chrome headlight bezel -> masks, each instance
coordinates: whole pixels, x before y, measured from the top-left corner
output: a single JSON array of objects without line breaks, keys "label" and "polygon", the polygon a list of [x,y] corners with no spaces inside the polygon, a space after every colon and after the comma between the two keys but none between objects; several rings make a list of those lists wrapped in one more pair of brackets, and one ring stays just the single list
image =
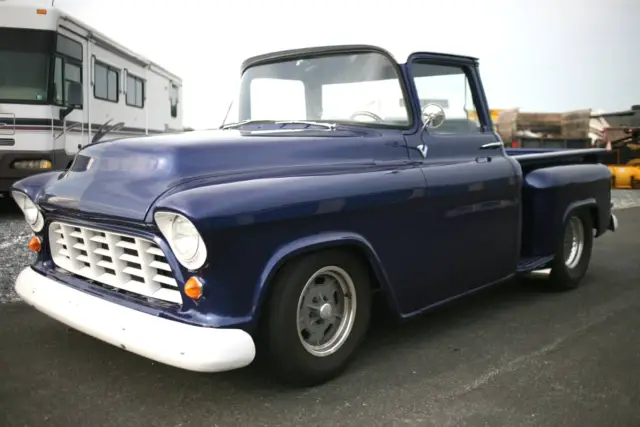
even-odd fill
[{"label": "chrome headlight bezel", "polygon": [[22,212],[27,223],[34,232],[40,232],[44,227],[44,218],[39,208],[30,198],[27,194],[17,191],[12,191],[12,197]]},{"label": "chrome headlight bezel", "polygon": [[159,211],[154,213],[154,219],[158,228],[168,243],[174,255],[181,265],[190,270],[197,270],[205,264],[207,257],[207,253],[206,246],[200,234],[194,224],[187,218],[183,215],[174,212],[164,211]]}]

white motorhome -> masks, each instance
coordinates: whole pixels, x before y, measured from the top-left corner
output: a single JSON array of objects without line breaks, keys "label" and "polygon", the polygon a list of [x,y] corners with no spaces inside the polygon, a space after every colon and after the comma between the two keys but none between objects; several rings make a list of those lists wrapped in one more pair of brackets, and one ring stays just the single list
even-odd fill
[{"label": "white motorhome", "polygon": [[19,2],[0,0],[0,193],[6,192],[15,181],[36,173],[67,168],[78,150],[96,139],[155,134],[183,130],[181,79],[153,62],[131,51],[57,8],[32,6]]}]

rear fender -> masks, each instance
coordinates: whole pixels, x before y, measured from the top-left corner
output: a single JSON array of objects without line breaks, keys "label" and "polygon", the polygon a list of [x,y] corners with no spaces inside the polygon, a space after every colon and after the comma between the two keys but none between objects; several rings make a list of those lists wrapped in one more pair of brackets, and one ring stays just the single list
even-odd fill
[{"label": "rear fender", "polygon": [[389,305],[397,312],[397,302],[386,274],[378,256],[370,243],[362,236],[356,233],[348,232],[327,232],[303,237],[290,242],[280,247],[271,257],[266,264],[259,279],[253,301],[253,319],[259,319],[262,307],[268,296],[272,280],[282,266],[287,262],[302,254],[329,248],[353,248],[360,252],[366,259]]},{"label": "rear fender", "polygon": [[542,168],[531,171],[524,177],[523,198],[523,241],[522,252],[523,256],[551,256],[555,251],[559,235],[568,216],[577,209],[588,209],[592,216],[597,237],[605,232],[608,226],[611,207],[610,184],[611,175],[608,168],[601,164],[574,164]]}]

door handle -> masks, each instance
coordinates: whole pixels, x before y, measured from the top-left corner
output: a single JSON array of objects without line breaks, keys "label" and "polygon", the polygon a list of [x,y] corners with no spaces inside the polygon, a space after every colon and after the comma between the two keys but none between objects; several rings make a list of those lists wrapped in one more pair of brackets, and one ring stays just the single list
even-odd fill
[{"label": "door handle", "polygon": [[492,158],[490,157],[477,157],[476,160],[477,163],[486,163],[491,162]]},{"label": "door handle", "polygon": [[480,149],[494,149],[498,148],[503,147],[503,143],[498,141],[499,142],[493,142],[485,144],[480,147]]}]

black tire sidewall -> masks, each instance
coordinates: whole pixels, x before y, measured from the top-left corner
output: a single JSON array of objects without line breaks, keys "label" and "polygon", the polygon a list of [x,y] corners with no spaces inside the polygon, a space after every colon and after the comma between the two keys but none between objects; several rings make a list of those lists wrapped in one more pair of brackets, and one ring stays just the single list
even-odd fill
[{"label": "black tire sidewall", "polygon": [[[589,212],[585,210],[572,211],[568,216],[561,231],[551,273],[551,280],[552,284],[555,288],[560,290],[573,289],[577,287],[587,271],[590,263],[594,235],[592,218]],[[565,264],[564,241],[564,236],[566,229],[569,225],[570,221],[574,216],[581,220],[584,230],[584,244],[580,260],[575,267],[570,268]]]},{"label": "black tire sidewall", "polygon": [[[274,288],[269,301],[264,333],[264,344],[270,367],[274,369],[280,378],[288,382],[303,385],[311,385],[323,382],[335,376],[345,369],[368,330],[371,307],[371,289],[368,269],[360,259],[347,251],[334,249],[308,254],[284,266],[277,275],[273,284]],[[305,349],[300,340],[297,329],[297,305],[304,286],[314,273],[326,266],[337,266],[351,276],[356,292],[356,315],[353,327],[345,343],[332,355],[321,357],[314,356]]]}]

